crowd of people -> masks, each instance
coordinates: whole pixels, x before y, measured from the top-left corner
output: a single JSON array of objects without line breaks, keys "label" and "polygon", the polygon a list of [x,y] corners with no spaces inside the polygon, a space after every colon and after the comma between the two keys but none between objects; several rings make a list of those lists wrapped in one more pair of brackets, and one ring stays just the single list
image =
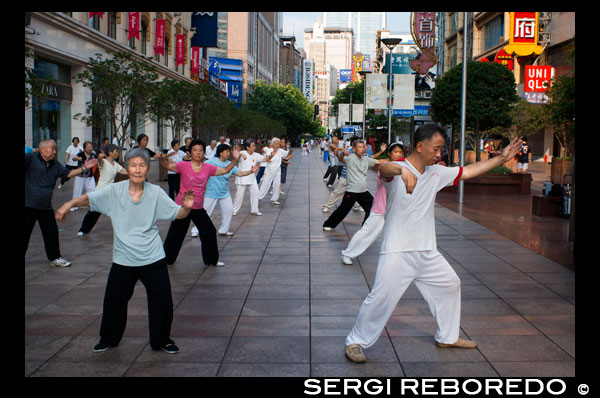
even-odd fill
[{"label": "crowd of people", "polygon": [[[167,154],[147,149],[148,137],[142,134],[138,137],[137,146],[126,149],[123,167],[118,163],[119,147],[105,142],[97,155],[91,142],[80,143],[76,136],[65,154],[66,167],[56,160],[57,150],[55,140],[43,140],[36,150],[25,154],[25,253],[35,224],[39,223],[46,253],[52,267],[67,267],[72,264],[60,254],[57,221],[65,222],[71,212],[83,206],[89,207],[77,236],[89,234],[102,213],[110,217],[114,233],[113,258],[105,293],[99,343],[93,349],[98,353],[119,345],[127,320],[127,304],[139,279],[147,291],[151,348],[177,354],[179,349],[169,335],[174,311],[167,267],[176,261],[191,222],[195,225],[190,233],[200,238],[202,259],[206,266],[225,266],[219,259],[217,235],[231,236],[231,220],[241,209],[248,187],[251,215],[260,217],[259,204],[269,193],[271,206],[279,206],[293,150],[285,139],[274,138],[258,152],[256,141],[249,139],[233,144],[221,137],[207,145],[200,139],[185,138],[184,146],[174,139]],[[330,189],[339,180],[321,209],[326,214],[342,199],[323,224],[323,231],[333,231],[353,208],[364,213],[363,224],[341,253],[341,261],[348,266],[381,236],[382,240],[374,285],[362,305],[345,343],[345,355],[353,362],[366,362],[363,350],[376,342],[404,291],[413,281],[425,298],[439,326],[433,340],[438,347],[474,348],[477,343],[459,338],[460,306],[460,279],[438,250],[435,238],[434,204],[436,194],[444,187],[481,174],[513,158],[521,148],[521,141],[515,139],[496,157],[463,167],[449,167],[440,163],[446,135],[442,128],[434,124],[420,126],[414,134],[412,154],[405,157],[403,142],[383,143],[375,154],[360,137],[345,142],[337,139],[301,142],[302,156],[308,156],[313,148],[319,147],[328,166],[323,179]],[[73,198],[54,211],[51,204],[54,186],[75,177]],[[152,157],[168,172],[168,191],[147,181]],[[161,240],[156,224],[158,220],[171,220],[165,240]],[[376,171],[377,189],[374,197],[367,188],[370,168]],[[216,229],[211,216],[218,203],[222,220]],[[230,192],[229,180],[235,174],[235,199]]]}]

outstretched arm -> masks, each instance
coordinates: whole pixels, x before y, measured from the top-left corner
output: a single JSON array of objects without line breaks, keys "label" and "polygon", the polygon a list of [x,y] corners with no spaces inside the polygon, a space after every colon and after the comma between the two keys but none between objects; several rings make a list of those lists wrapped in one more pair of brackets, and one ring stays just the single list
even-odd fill
[{"label": "outstretched arm", "polygon": [[515,156],[521,147],[522,141],[515,137],[508,146],[504,148],[499,156],[489,159],[477,162],[464,167],[461,180],[464,180],[478,176],[485,173],[490,170],[501,165],[515,157]]},{"label": "outstretched arm", "polygon": [[387,180],[388,179],[400,175],[406,187],[408,194],[412,194],[418,180],[416,176],[407,168],[399,165],[393,162],[386,162],[379,165],[379,174]]},{"label": "outstretched arm", "polygon": [[89,199],[87,194],[84,194],[67,202],[62,205],[55,213],[55,219],[64,223],[67,217],[70,213],[70,209],[73,207],[89,206]]},{"label": "outstretched arm", "polygon": [[166,155],[165,155],[160,152],[155,155],[158,157],[161,166],[169,171],[173,172],[177,172],[176,163],[169,162]]}]

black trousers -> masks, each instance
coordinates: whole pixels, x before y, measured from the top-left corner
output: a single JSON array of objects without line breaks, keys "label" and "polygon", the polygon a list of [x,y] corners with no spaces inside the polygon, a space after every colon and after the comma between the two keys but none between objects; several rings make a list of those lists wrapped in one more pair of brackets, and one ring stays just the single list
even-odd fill
[{"label": "black trousers", "polygon": [[166,256],[166,261],[168,265],[173,264],[176,260],[188,230],[191,221],[193,221],[198,229],[201,242],[203,261],[205,265],[214,265],[218,262],[219,256],[217,240],[217,232],[212,222],[205,209],[192,209],[189,215],[185,218],[172,221],[163,245]]},{"label": "black trousers", "polygon": [[360,193],[355,193],[346,191],[340,204],[337,208],[324,223],[322,227],[328,227],[335,228],[346,216],[353,207],[354,203],[358,201],[361,206],[365,211],[365,215],[363,220],[363,224],[369,216],[373,201],[373,196],[367,191]]},{"label": "black trousers", "polygon": [[84,217],[79,232],[82,232],[86,234],[90,232],[93,228],[101,215],[101,213],[89,210]]},{"label": "black trousers", "polygon": [[143,266],[122,266],[113,262],[108,278],[103,305],[103,312],[100,330],[100,342],[114,346],[118,345],[126,328],[128,303],[133,294],[135,285],[139,279],[145,287],[147,295],[150,345],[152,349],[158,350],[168,344],[175,344],[170,338],[170,333],[173,316],[173,303],[169,276],[165,259],[162,259],[154,263]]},{"label": "black trousers", "polygon": [[168,174],[168,185],[169,191],[168,195],[171,199],[175,200],[175,198],[178,194],[180,189],[180,174]]},{"label": "black trousers", "polygon": [[32,232],[36,221],[39,223],[44,243],[45,250],[48,260],[52,261],[62,256],[61,255],[59,247],[59,238],[58,227],[56,223],[54,209],[37,209],[24,206],[25,232],[24,252],[26,253]]}]

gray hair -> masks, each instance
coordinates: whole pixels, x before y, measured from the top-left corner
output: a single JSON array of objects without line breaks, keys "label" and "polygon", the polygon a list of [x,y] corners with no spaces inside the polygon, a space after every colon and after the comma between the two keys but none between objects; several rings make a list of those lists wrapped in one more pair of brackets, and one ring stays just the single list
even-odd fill
[{"label": "gray hair", "polygon": [[41,140],[38,145],[38,148],[41,148],[52,144],[56,146],[57,145],[55,140],[53,139],[43,139],[45,140]]},{"label": "gray hair", "polygon": [[129,161],[134,158],[143,158],[145,161],[147,166],[149,167],[150,165],[150,156],[149,154],[145,148],[143,148],[137,147],[127,151],[124,161],[125,163],[125,167],[128,167]]},{"label": "gray hair", "polygon": [[273,139],[272,137],[271,144],[274,144],[276,142],[280,142],[280,139],[276,137],[274,137]]}]

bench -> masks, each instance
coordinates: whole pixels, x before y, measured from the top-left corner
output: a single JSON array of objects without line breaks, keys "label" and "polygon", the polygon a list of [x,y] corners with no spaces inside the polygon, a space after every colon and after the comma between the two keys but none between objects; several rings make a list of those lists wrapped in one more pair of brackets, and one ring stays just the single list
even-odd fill
[{"label": "bench", "polygon": [[542,217],[549,216],[558,216],[558,212],[561,205],[562,199],[561,197],[552,197],[540,195],[532,195],[532,214]]}]

